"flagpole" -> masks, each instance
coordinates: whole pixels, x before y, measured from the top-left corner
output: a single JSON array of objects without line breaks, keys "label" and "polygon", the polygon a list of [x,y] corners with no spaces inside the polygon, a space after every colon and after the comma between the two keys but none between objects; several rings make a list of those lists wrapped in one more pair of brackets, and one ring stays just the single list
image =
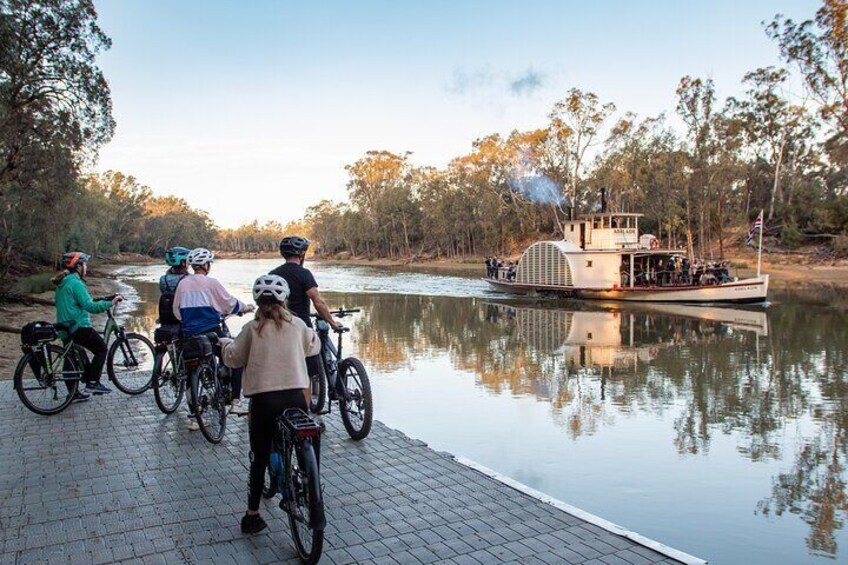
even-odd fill
[{"label": "flagpole", "polygon": [[763,231],[764,217],[763,219],[764,210],[761,211],[759,218],[759,235],[758,258],[758,263],[757,276],[759,279],[761,275],[762,255],[762,247]]}]

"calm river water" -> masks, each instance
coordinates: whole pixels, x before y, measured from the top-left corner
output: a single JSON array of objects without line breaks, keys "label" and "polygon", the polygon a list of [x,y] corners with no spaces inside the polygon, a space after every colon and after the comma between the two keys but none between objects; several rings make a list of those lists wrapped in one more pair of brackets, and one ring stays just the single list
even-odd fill
[{"label": "calm river water", "polygon": [[[767,309],[524,301],[490,293],[479,279],[406,273],[364,267],[310,265],[330,306],[362,307],[363,313],[345,322],[353,327],[347,351],[362,358],[371,373],[376,418],[439,449],[467,457],[550,495],[671,546],[717,563],[804,563],[822,561],[848,562],[848,496],[846,492],[848,443],[848,302],[836,293],[774,293]],[[252,280],[278,263],[271,260],[220,260],[211,272],[235,294],[248,301]],[[122,275],[138,292],[143,302],[131,322],[152,332],[160,267],[128,267]],[[231,323],[234,333],[243,321]]]}]

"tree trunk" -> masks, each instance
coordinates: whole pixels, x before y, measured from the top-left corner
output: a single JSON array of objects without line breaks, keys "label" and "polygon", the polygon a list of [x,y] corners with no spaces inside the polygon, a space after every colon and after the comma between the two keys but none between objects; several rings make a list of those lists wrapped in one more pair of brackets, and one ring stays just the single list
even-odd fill
[{"label": "tree trunk", "polygon": [[770,222],[773,218],[776,195],[779,189],[780,170],[783,158],[783,154],[786,141],[786,136],[784,136],[780,146],[775,167],[775,173],[773,187],[770,200],[769,214],[767,218]]}]

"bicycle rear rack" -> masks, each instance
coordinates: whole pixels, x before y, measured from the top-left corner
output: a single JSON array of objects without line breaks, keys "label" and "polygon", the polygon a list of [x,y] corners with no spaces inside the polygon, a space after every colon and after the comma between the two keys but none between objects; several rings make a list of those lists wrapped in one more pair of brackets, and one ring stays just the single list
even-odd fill
[{"label": "bicycle rear rack", "polygon": [[321,426],[311,418],[302,410],[298,408],[288,408],[277,419],[277,424],[281,431],[290,435],[299,440],[315,437],[321,434]]}]

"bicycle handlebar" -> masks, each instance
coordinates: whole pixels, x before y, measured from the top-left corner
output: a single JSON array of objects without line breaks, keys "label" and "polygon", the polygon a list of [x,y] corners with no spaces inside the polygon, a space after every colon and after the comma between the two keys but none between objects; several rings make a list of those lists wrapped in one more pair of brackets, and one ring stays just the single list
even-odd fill
[{"label": "bicycle handlebar", "polygon": [[[354,313],[358,313],[362,310],[358,308],[350,309],[346,309],[343,307],[337,310],[331,310],[329,313],[334,316],[339,318],[343,318]],[[309,313],[310,317],[316,318],[320,318],[320,314],[314,313]]]}]

